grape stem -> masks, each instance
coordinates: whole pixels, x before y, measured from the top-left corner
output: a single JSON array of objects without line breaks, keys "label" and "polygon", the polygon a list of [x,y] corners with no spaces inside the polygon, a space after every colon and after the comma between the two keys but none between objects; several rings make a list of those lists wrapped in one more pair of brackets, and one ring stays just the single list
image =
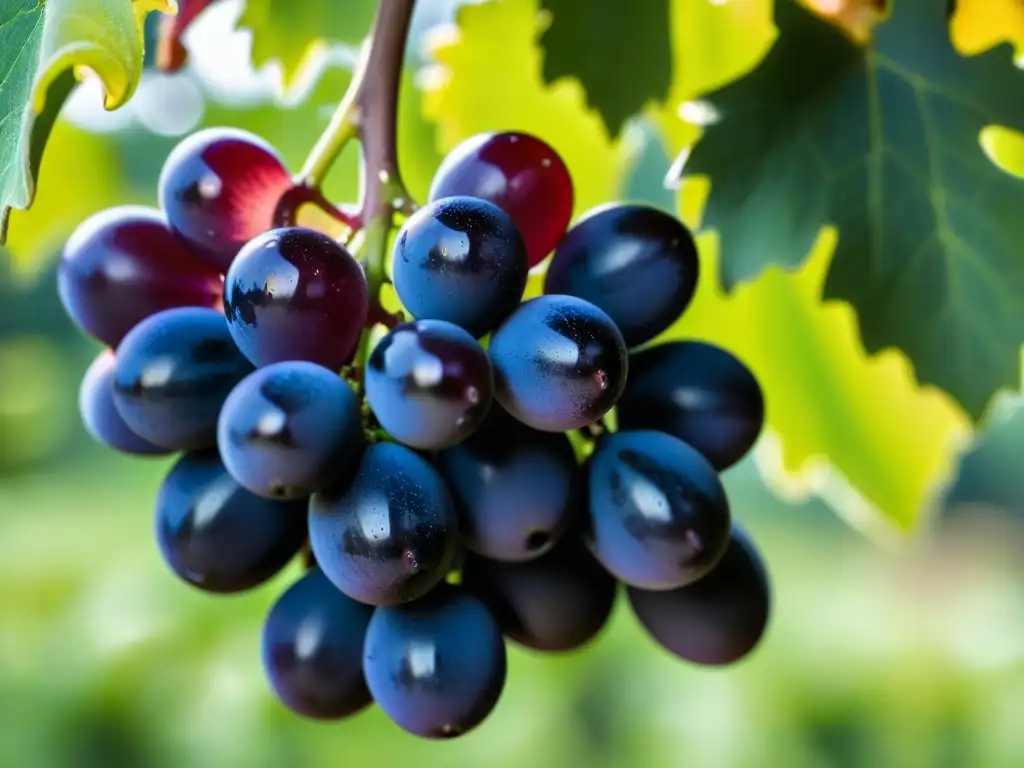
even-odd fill
[{"label": "grape stem", "polygon": [[362,232],[361,256],[367,279],[370,298],[370,315],[367,326],[382,323],[392,327],[403,318],[384,311],[380,299],[380,290],[387,281],[385,261],[388,237],[394,226],[396,213],[411,214],[417,207],[405,188],[398,168],[396,127],[397,103],[407,38],[415,0],[380,0],[370,36],[364,44],[352,81],[326,129],[311,151],[295,182],[297,187],[319,189],[335,160],[350,140],[358,139],[362,149],[361,187],[358,210],[350,216],[352,229]]}]

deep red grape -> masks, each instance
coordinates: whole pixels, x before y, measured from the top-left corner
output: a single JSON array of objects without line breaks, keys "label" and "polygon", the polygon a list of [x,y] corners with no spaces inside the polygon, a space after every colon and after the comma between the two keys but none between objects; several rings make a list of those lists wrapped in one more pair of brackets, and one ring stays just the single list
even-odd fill
[{"label": "deep red grape", "polygon": [[248,243],[231,266],[225,281],[224,303],[231,334],[241,351],[258,367],[286,360],[306,360],[336,371],[348,361],[357,343],[367,317],[369,300],[366,279],[361,267],[346,249],[323,233],[302,227],[290,227],[267,231]]},{"label": "deep red grape", "polygon": [[169,228],[163,214],[155,209],[136,206],[123,206],[108,209],[83,221],[66,243],[58,270],[58,292],[67,313],[78,326],[112,348],[140,321],[162,310],[182,306],[220,307],[223,281],[218,273],[195,258]]},{"label": "deep red grape", "polygon": [[224,272],[246,242],[273,226],[273,216],[279,200],[292,186],[292,180],[281,158],[269,144],[254,134],[232,128],[212,128],[197,132],[180,142],[167,157],[159,181],[159,199],[173,229],[209,264]]},{"label": "deep red grape", "polygon": [[529,263],[531,267],[543,260],[554,248],[567,230],[573,210],[573,186],[567,167],[555,150],[539,138],[519,132],[482,133],[463,141],[448,154],[437,171],[429,195],[431,200],[460,195],[482,198],[499,206],[511,217],[521,232],[526,243]]}]

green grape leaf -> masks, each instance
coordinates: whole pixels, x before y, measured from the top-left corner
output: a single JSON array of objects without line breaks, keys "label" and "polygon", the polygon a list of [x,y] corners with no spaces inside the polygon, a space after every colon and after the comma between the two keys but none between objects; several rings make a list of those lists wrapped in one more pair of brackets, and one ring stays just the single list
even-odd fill
[{"label": "green grape leaf", "polygon": [[370,31],[377,0],[347,0],[340,9],[334,0],[247,0],[244,11],[239,20],[238,27],[252,30],[253,36],[252,56],[254,65],[259,67],[274,59],[282,66],[284,87],[289,90],[301,76],[306,65],[317,52],[329,43],[339,43],[357,46]]},{"label": "green grape leaf", "polygon": [[4,241],[11,208],[27,209],[32,203],[43,150],[59,110],[74,86],[76,68],[88,68],[100,78],[106,91],[105,108],[116,109],[132,95],[143,69],[142,19],[149,10],[175,11],[175,0],[6,0],[0,6],[0,190],[0,242]]},{"label": "green grape leaf", "polygon": [[650,101],[663,101],[668,94],[672,76],[672,53],[669,35],[669,0],[541,0],[542,8],[551,14],[552,22],[540,39],[545,52],[543,71],[544,78],[549,84],[563,77],[578,77],[586,92],[588,104],[598,110],[610,135],[617,136],[628,118],[638,112]]},{"label": "green grape leaf", "polygon": [[706,97],[718,117],[682,164],[682,174],[711,177],[712,188],[702,224],[720,233],[722,282],[728,290],[773,263],[789,269],[803,263],[823,224],[837,225],[841,237],[825,284],[824,297],[847,300],[857,309],[863,342],[870,353],[897,346],[911,358],[919,381],[944,388],[976,419],[996,390],[1020,382],[1018,350],[1024,339],[1024,261],[1018,255],[1024,236],[1024,184],[993,165],[979,143],[979,133],[989,124],[1024,129],[1024,74],[1012,67],[1009,46],[971,58],[960,57],[949,42],[945,4],[931,0],[899,0],[868,46],[857,46],[835,28],[789,0],[779,0],[774,11],[780,37],[759,68]]}]

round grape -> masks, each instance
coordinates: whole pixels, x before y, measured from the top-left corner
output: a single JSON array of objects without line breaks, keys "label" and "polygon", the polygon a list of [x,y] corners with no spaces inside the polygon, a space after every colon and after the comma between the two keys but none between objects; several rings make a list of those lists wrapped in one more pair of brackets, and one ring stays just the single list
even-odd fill
[{"label": "round grape", "polygon": [[673,589],[696,581],[710,571],[728,546],[731,520],[725,492],[714,469],[697,451],[675,437],[655,431],[618,432],[600,441],[588,464],[590,548],[607,571],[629,585],[652,590]]},{"label": "round grape", "polygon": [[628,346],[635,347],[653,338],[673,324],[690,303],[696,289],[699,267],[696,245],[688,229],[671,215],[646,205],[616,204],[601,207],[591,212],[572,227],[558,246],[545,278],[544,293],[574,295],[589,301],[604,310],[618,326]]},{"label": "round grape", "polygon": [[227,469],[241,485],[257,495],[277,499],[292,499],[306,496],[327,486],[357,458],[363,444],[360,402],[350,386],[335,373],[313,363],[292,361],[278,363],[256,370],[238,384],[225,401],[218,422],[218,445]]},{"label": "round grape", "polygon": [[166,158],[158,183],[160,205],[167,213],[171,227],[203,260],[225,273],[238,252],[246,242],[273,226],[274,213],[282,195],[292,187],[292,180],[281,158],[267,142],[252,133],[232,128],[210,128],[196,132],[179,143]]},{"label": "round grape", "polygon": [[441,478],[427,462],[409,449],[393,443],[378,443],[367,447],[355,476],[312,496],[309,511],[309,535],[313,553],[326,576],[347,595],[362,602],[377,605],[400,603],[421,597],[443,579],[452,566],[457,547],[456,519],[450,495]]},{"label": "round grape", "polygon": [[151,443],[133,432],[117,410],[114,401],[113,385],[115,358],[111,351],[105,350],[97,356],[84,375],[79,392],[79,407],[83,424],[92,438],[108,448],[128,454],[142,456],[167,455],[171,450]]},{"label": "round grape", "polygon": [[480,724],[494,708],[504,687],[507,668],[506,650],[500,630],[495,620],[481,602],[461,588],[443,584],[423,598],[403,605],[376,609],[370,621],[364,648],[364,671],[369,689],[382,710],[403,730],[424,738],[447,739],[464,734]]},{"label": "round grape", "polygon": [[94,215],[80,224],[66,243],[58,269],[58,292],[67,313],[76,324],[99,341],[114,348],[139,321],[162,310],[181,306],[220,307],[222,292],[222,279],[216,271],[195,259],[171,231],[160,211],[146,207],[124,206],[109,209]]},{"label": "round grape", "polygon": [[445,320],[461,327],[477,338],[489,332],[516,308],[525,288],[528,269],[524,242],[512,219],[498,207],[484,200],[468,197],[453,197],[434,201],[421,208],[403,225],[396,240],[393,264],[394,287],[403,304],[415,318]]},{"label": "round grape", "polygon": [[370,705],[371,698],[364,679],[362,661],[364,640],[373,609],[342,594],[318,569],[314,567],[279,597],[267,615],[262,631],[262,653],[264,668],[274,691],[283,704],[298,714],[315,719],[337,719],[353,715]]},{"label": "round grape", "polygon": [[465,545],[472,551],[489,558],[505,561],[522,561],[537,557],[552,547],[577,515],[581,489],[580,474],[573,449],[565,435],[534,430],[515,420],[500,408],[494,408],[481,429],[466,441],[439,453],[437,464],[451,491],[459,518],[459,531]]},{"label": "round grape", "polygon": [[628,368],[627,348],[621,334],[607,314],[586,301],[571,296],[543,296],[523,303],[491,337],[489,352],[495,375],[495,397],[504,408],[523,423],[542,431],[563,432],[583,427],[599,419],[614,406],[625,386]]},{"label": "round grape", "polygon": [[214,450],[184,454],[175,464],[161,485],[156,504],[157,540],[165,561],[178,577],[197,588],[213,593],[234,593],[258,586],[279,572],[298,552],[306,537],[304,501],[280,502],[263,499],[245,491],[228,473]]},{"label": "round grape", "polygon": [[258,367],[287,360],[306,360],[336,371],[350,359],[366,322],[369,300],[366,280],[361,266],[341,245],[326,235],[314,230],[300,227],[288,227],[268,231],[251,240],[239,253],[226,275],[224,301],[232,337],[244,354]]},{"label": "round grape", "polygon": [[545,258],[555,247],[567,230],[573,211],[573,185],[566,165],[555,150],[537,137],[520,132],[481,133],[465,140],[448,153],[436,173],[429,193],[430,201],[455,196],[468,196],[484,199],[498,206],[510,216],[520,231],[525,241],[529,266],[534,266]]},{"label": "round grape", "polygon": [[493,375],[487,355],[477,341],[463,329],[446,321],[421,320],[397,326],[378,343],[369,358],[365,374],[366,397],[378,421],[393,437],[409,446],[425,449],[441,449],[459,442],[478,428],[487,414],[493,400]]},{"label": "round grape", "polygon": [[461,584],[480,599],[494,615],[505,635],[523,646],[540,651],[563,652],[580,648],[596,636],[605,625],[612,609],[617,591],[617,583],[594,559],[576,537],[566,537],[549,552],[529,562],[501,563],[474,556],[467,557],[462,571]]},{"label": "round grape", "polygon": [[755,443],[764,423],[765,405],[761,389],[752,373],[730,353],[714,345],[695,341],[665,343],[633,354],[630,359],[630,379],[618,404],[619,425],[624,429],[656,429],[674,435],[698,450],[719,470],[729,467],[743,457]]},{"label": "round grape", "polygon": [[723,665],[735,662],[748,655],[758,644],[766,629],[770,612],[770,588],[765,568],[755,547],[743,530],[735,525],[728,549],[714,569],[696,583],[675,590],[654,592],[633,588],[628,589],[629,600],[638,619],[659,645],[680,658],[703,665]]},{"label": "round grape", "polygon": [[115,406],[130,429],[150,442],[177,450],[194,450],[215,446],[218,414],[229,393],[253,368],[237,349],[231,338],[223,315],[211,309],[180,308],[163,311],[144,320],[127,335],[117,349],[113,386]]}]

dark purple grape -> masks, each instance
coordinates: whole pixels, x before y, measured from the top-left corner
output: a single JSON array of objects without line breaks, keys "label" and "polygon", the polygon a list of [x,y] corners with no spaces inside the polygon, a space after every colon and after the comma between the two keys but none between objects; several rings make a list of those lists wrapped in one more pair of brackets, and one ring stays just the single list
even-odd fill
[{"label": "dark purple grape", "polygon": [[195,450],[215,446],[218,414],[229,393],[253,368],[237,349],[231,338],[223,315],[211,309],[179,308],[163,311],[144,320],[127,335],[117,349],[113,386],[115,406],[130,429],[155,444],[177,450]]},{"label": "dark purple grape", "polygon": [[252,133],[232,128],[209,128],[195,133],[181,141],[167,157],[160,176],[158,189],[161,207],[166,211],[172,228],[204,261],[225,273],[244,243],[273,226],[274,214],[280,199],[292,186],[292,180],[281,158],[267,142]]},{"label": "dark purple grape", "polygon": [[307,496],[327,486],[357,460],[363,443],[360,403],[350,385],[335,373],[313,363],[292,361],[278,363],[256,370],[238,384],[225,401],[218,421],[218,446],[227,469],[241,485],[257,495],[277,499],[292,499]]},{"label": "dark purple grape", "polygon": [[605,625],[613,607],[618,584],[594,559],[579,540],[571,536],[559,542],[552,550],[529,562],[501,563],[474,556],[467,557],[462,572],[462,585],[480,599],[494,615],[506,637],[528,648],[551,652],[562,652],[580,648],[596,636]]},{"label": "dark purple grape", "polygon": [[312,496],[309,511],[309,538],[316,560],[328,578],[341,590],[354,599],[374,605],[401,603],[421,597],[443,579],[452,566],[457,547],[456,519],[450,495],[441,478],[427,462],[408,448],[392,443],[376,443],[365,450],[356,475]]},{"label": "dark purple grape", "polygon": [[394,438],[412,447],[424,449],[441,449],[461,441],[478,428],[486,416],[493,400],[493,376],[487,355],[477,341],[460,327],[444,321],[420,320],[397,326],[378,343],[369,358],[365,374],[366,397],[378,421]]},{"label": "dark purple grape", "polygon": [[704,342],[682,341],[658,345],[630,355],[630,379],[618,404],[618,420],[622,429],[655,429],[674,435],[698,450],[719,470],[727,468],[743,457],[755,443],[764,423],[765,405],[761,389],[756,379],[746,366],[724,349]]},{"label": "dark purple grape", "polygon": [[696,289],[699,267],[696,245],[688,229],[671,215],[646,205],[614,204],[593,210],[571,228],[557,248],[545,278],[545,293],[574,295],[594,304],[606,312],[617,325],[629,347],[635,347],[653,338],[673,324],[690,303]]},{"label": "dark purple grape", "polygon": [[489,352],[495,375],[495,395],[500,404],[516,418],[529,426],[543,431],[562,432],[583,427],[598,420],[614,406],[625,387],[628,369],[628,356],[625,342],[612,320],[602,310],[587,302],[571,296],[543,296],[523,303],[491,337]]},{"label": "dark purple grape", "polygon": [[258,367],[288,360],[305,360],[336,371],[350,359],[366,322],[369,300],[366,280],[362,268],[346,249],[325,234],[302,227],[287,227],[268,231],[251,240],[238,254],[225,279],[224,304],[232,336],[244,354]]},{"label": "dark purple grape", "polygon": [[726,665],[742,659],[756,647],[766,629],[770,612],[770,592],[768,576],[756,548],[743,530],[735,525],[728,549],[711,572],[695,583],[675,590],[651,592],[630,587],[628,594],[636,616],[657,643],[680,658],[703,665]]},{"label": "dark purple grape", "polygon": [[494,408],[481,429],[467,440],[440,453],[437,464],[451,491],[459,518],[459,532],[468,549],[489,558],[505,561],[522,561],[537,557],[552,547],[577,514],[581,488],[579,468],[571,445],[565,435],[534,430],[515,420],[500,408]]},{"label": "dark purple grape", "polygon": [[511,313],[519,303],[526,285],[528,268],[525,244],[512,219],[498,207],[484,200],[468,197],[452,197],[431,202],[420,209],[403,225],[396,240],[393,263],[394,286],[403,304],[416,319],[432,319],[448,321],[463,328],[477,338],[489,332]]},{"label": "dark purple grape", "polygon": [[97,356],[84,375],[79,392],[79,409],[84,426],[92,438],[104,446],[123,453],[141,456],[167,455],[172,450],[153,444],[133,432],[116,409],[113,396],[113,372],[116,359],[111,351],[104,350]]},{"label": "dark purple grape", "polygon": [[728,547],[731,519],[725,492],[712,466],[695,450],[675,437],[655,431],[619,432],[600,440],[588,464],[590,546],[597,559],[612,575],[629,585],[652,590],[667,590],[693,583],[709,572]]},{"label": "dark purple grape", "polygon": [[447,155],[436,172],[429,195],[431,201],[454,196],[468,196],[484,199],[502,208],[512,219],[522,234],[526,245],[529,266],[534,266],[545,258],[558,243],[567,230],[573,211],[573,187],[569,171],[556,151],[537,137],[520,132],[480,133],[463,141]]},{"label": "dark purple grape", "polygon": [[167,564],[184,581],[202,590],[217,593],[233,593],[257,587],[276,574],[293,558],[305,541],[305,501],[277,502],[258,497],[243,489],[228,473],[214,450],[184,454],[174,466],[162,483],[157,499],[156,527],[158,544]]},{"label": "dark purple grape", "polygon": [[371,619],[364,648],[364,673],[373,698],[392,721],[408,732],[424,738],[445,739],[463,735],[481,723],[494,708],[504,687],[507,668],[506,650],[498,624],[481,602],[463,589],[442,583],[422,599],[404,605],[378,608]]},{"label": "dark purple grape", "polygon": [[66,243],[58,270],[58,292],[67,313],[76,324],[99,341],[114,348],[139,321],[162,310],[180,306],[221,307],[222,279],[216,271],[196,259],[170,230],[162,213],[156,209],[134,206],[112,208],[92,216],[81,223]]},{"label": "dark purple grape", "polygon": [[373,609],[344,595],[316,568],[309,571],[280,596],[268,613],[262,630],[262,654],[264,668],[274,691],[283,704],[296,713],[311,718],[327,720],[348,717],[362,710],[372,702],[363,674],[362,661],[364,640]]}]

